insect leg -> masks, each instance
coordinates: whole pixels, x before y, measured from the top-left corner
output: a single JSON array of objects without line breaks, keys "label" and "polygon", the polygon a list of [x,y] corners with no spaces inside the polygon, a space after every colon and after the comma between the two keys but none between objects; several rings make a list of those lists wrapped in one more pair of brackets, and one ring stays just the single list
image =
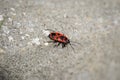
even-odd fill
[{"label": "insect leg", "polygon": [[62,43],[62,47],[63,49],[66,45],[67,44]]},{"label": "insect leg", "polygon": [[53,43],[53,41],[46,41],[49,43]]},{"label": "insect leg", "polygon": [[61,43],[59,41],[57,45],[54,45],[54,47],[58,47]]}]

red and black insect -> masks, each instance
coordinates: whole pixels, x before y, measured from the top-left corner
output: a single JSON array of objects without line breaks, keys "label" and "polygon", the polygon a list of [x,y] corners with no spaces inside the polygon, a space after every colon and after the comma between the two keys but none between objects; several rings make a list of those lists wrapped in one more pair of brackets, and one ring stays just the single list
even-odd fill
[{"label": "red and black insect", "polygon": [[58,43],[59,44],[55,46],[60,46],[58,45],[62,44],[62,48],[66,47],[67,44],[70,44],[71,46],[70,40],[63,34],[59,32],[52,32],[47,36],[56,43],[57,41]]},{"label": "red and black insect", "polygon": [[[47,41],[50,42],[59,43],[57,44],[53,47],[58,47],[61,43],[62,47],[62,48],[67,47],[65,46],[69,44],[72,48],[73,49],[74,49],[71,44],[71,41],[70,40],[67,36],[60,32],[55,32],[55,31],[50,29],[46,29],[44,33],[48,34],[46,35],[53,41]],[[46,32],[49,31],[52,31],[50,32]],[[72,42],[73,42],[73,41],[72,40]],[[47,30],[47,31],[46,31],[46,30]]]},{"label": "red and black insect", "polygon": [[75,42],[70,40],[67,36],[60,32],[56,32],[53,30],[49,29],[45,29],[44,32],[52,41],[47,41],[50,42],[59,43],[57,44],[53,47],[58,47],[61,43],[62,47],[62,48],[67,47],[65,46],[69,44],[74,51],[74,47],[73,49],[71,42],[81,44],[77,42]]}]

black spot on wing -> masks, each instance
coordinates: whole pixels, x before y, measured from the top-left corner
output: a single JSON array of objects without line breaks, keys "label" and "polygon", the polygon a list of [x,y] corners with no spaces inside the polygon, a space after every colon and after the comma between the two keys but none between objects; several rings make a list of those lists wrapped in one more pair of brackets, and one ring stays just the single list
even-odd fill
[{"label": "black spot on wing", "polygon": [[57,33],[57,35],[60,35],[60,33]]},{"label": "black spot on wing", "polygon": [[60,39],[63,40],[64,38],[64,36],[60,36]]},{"label": "black spot on wing", "polygon": [[68,39],[64,36],[60,36],[60,39],[62,40],[66,40]]},{"label": "black spot on wing", "polygon": [[56,33],[51,33],[51,34],[53,37],[56,36]]}]

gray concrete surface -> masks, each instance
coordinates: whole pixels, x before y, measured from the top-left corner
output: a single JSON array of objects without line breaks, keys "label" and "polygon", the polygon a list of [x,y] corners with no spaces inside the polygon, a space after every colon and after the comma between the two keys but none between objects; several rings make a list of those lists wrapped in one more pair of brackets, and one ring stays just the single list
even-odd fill
[{"label": "gray concrete surface", "polygon": [[[120,0],[0,0],[0,80],[120,80]],[[71,41],[79,42],[81,45],[72,42],[75,51],[68,45],[67,47],[62,49],[61,46],[54,48],[52,43],[48,45],[44,43],[50,39],[45,36],[42,31],[47,28],[62,32],[69,37]]]}]

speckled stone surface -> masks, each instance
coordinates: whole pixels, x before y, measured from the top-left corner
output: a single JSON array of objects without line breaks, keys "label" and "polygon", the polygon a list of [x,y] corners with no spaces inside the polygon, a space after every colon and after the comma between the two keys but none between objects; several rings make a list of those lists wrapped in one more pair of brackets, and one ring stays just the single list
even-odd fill
[{"label": "speckled stone surface", "polygon": [[[120,80],[120,0],[0,0],[0,80]],[[75,50],[72,49],[69,44],[66,48],[62,48],[60,44],[60,46],[54,48],[55,43],[46,43],[50,39],[44,35],[43,32],[44,29],[52,29],[63,33],[68,36]],[[81,45],[73,42],[73,41],[77,42],[82,44]]]}]

